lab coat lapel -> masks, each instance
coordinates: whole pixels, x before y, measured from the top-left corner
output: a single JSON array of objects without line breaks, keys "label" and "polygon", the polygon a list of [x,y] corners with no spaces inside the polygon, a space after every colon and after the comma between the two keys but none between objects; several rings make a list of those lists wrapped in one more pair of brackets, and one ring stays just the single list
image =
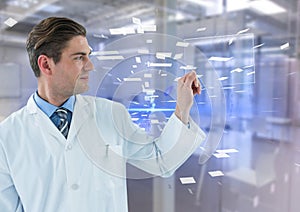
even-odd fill
[{"label": "lab coat lapel", "polygon": [[82,96],[78,95],[77,95],[74,109],[72,119],[71,125],[68,137],[68,140],[73,140],[75,136],[76,136],[81,129],[83,125],[87,122],[88,122],[89,117],[92,117],[92,106],[89,104],[93,104],[90,102],[88,102],[83,99]]},{"label": "lab coat lapel", "polygon": [[[63,135],[61,134],[57,128],[47,116],[36,104],[32,95],[29,99],[27,105],[27,110],[29,114],[33,116],[34,120],[34,125],[35,123],[37,127],[43,126],[46,130],[42,131],[47,137],[47,134],[55,137],[59,140],[62,140],[65,144],[65,139]],[[67,139],[69,140],[73,140],[76,135],[79,131],[82,126],[88,119],[92,114],[91,115],[92,109],[88,107],[92,107],[90,102],[85,101],[80,95],[77,95],[72,119],[68,137]]]},{"label": "lab coat lapel", "polygon": [[29,99],[27,103],[27,110],[30,115],[32,115],[33,120],[33,124],[37,127],[38,130],[41,126],[43,129],[42,133],[47,137],[47,135],[49,135],[53,136],[59,140],[63,140],[65,139],[63,135],[61,134],[57,128],[49,118],[36,104],[32,95]]}]

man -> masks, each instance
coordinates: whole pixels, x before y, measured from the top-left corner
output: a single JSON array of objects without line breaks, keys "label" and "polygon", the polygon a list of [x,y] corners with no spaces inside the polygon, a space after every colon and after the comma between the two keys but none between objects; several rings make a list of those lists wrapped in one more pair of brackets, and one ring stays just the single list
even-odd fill
[{"label": "man", "polygon": [[105,99],[79,95],[88,89],[89,72],[94,68],[89,58],[91,51],[86,38],[86,31],[84,27],[70,19],[58,17],[50,17],[37,24],[30,33],[27,42],[27,49],[31,65],[38,82],[37,92],[32,95],[25,107],[14,113],[1,123],[0,127],[0,211],[7,212],[13,211],[40,212],[85,212],[99,211],[108,212],[113,211],[118,212],[127,211],[126,176],[125,164],[130,163],[152,174],[164,176],[169,176],[186,160],[204,139],[205,135],[189,117],[189,113],[193,100],[193,95],[200,94],[200,85],[194,72],[188,73],[178,81],[178,98],[175,112],[171,117],[159,138],[153,139],[133,124],[125,108],[120,104]]}]

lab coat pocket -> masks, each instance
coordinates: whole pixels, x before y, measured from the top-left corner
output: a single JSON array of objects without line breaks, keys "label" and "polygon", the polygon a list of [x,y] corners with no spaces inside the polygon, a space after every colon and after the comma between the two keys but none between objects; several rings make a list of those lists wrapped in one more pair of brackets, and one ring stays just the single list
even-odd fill
[{"label": "lab coat pocket", "polygon": [[[113,177],[126,178],[126,160],[122,155],[122,146],[120,145],[112,145],[106,144],[106,149],[104,154],[101,158],[101,160],[97,160],[98,163],[95,164],[95,176],[96,180],[98,178],[107,180],[107,182],[110,182],[112,176]],[[97,181],[95,185],[101,185],[101,183]],[[109,184],[106,186],[114,186]]]},{"label": "lab coat pocket", "polygon": [[100,164],[97,164],[101,170],[112,176],[113,176],[122,177],[120,178],[126,177],[126,159],[122,154],[122,146],[120,145],[112,145],[108,144],[107,143],[105,152]]},{"label": "lab coat pocket", "polygon": [[98,167],[94,165],[93,170],[93,181],[95,192],[94,199],[95,197],[95,202],[97,206],[98,211],[110,211],[112,210],[107,210],[113,205],[112,198],[112,191],[114,191],[114,185],[110,175],[105,172]]},{"label": "lab coat pocket", "polygon": [[126,207],[127,205],[126,179],[127,178],[121,178],[110,174],[100,169],[96,166],[94,166],[94,181],[97,197],[96,196],[97,202],[100,202],[98,208],[104,209],[99,211],[103,211],[118,212],[127,211]]},{"label": "lab coat pocket", "polygon": [[106,172],[102,170],[102,169],[97,166],[94,165],[94,169],[93,174],[94,174],[93,179],[96,191],[101,191],[101,193],[109,193],[109,190],[113,189],[114,186],[111,180],[111,176]]}]

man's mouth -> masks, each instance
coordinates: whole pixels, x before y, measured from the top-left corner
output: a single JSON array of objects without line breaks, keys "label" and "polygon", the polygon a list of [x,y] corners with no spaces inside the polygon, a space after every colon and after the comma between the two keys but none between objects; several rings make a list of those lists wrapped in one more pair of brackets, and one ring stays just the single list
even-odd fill
[{"label": "man's mouth", "polygon": [[82,76],[78,79],[87,80],[89,79],[89,76]]}]

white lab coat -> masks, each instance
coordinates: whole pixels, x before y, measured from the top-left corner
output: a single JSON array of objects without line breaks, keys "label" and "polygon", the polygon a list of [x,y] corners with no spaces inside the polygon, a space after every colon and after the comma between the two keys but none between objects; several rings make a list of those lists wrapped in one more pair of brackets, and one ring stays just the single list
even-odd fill
[{"label": "white lab coat", "polygon": [[[15,211],[38,212],[99,212],[128,212],[125,171],[125,163],[129,162],[142,169],[156,175],[170,175],[186,160],[205,138],[205,134],[192,121],[190,130],[173,113],[160,137],[155,140],[139,129],[132,123],[125,107],[118,103],[114,103],[106,99],[77,95],[69,134],[67,141],[51,121],[37,106],[31,96],[26,106],[13,114],[0,124],[0,211],[6,212]],[[161,157],[156,158],[158,147],[161,152]]]}]

